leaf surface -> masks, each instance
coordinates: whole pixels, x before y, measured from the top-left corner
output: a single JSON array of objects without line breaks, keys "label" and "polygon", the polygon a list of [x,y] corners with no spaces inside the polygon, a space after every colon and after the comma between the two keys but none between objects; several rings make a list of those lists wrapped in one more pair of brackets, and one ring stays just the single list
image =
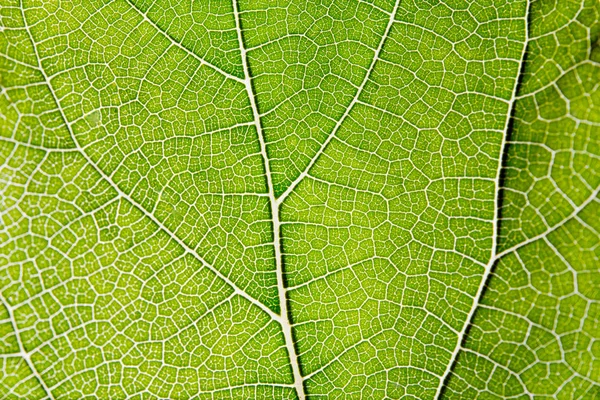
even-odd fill
[{"label": "leaf surface", "polygon": [[171,399],[282,398],[593,398],[599,395],[600,252],[600,101],[599,4],[596,0],[476,1],[359,0],[259,1],[80,1],[0,0],[0,398],[167,398]]}]

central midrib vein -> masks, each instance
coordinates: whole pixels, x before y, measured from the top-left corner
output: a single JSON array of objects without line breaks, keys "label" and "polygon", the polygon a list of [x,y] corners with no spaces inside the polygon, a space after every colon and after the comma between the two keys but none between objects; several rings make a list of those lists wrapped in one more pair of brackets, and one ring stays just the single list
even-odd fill
[{"label": "central midrib vein", "polygon": [[355,105],[371,74],[383,48],[385,42],[390,33],[401,0],[396,0],[387,25],[376,50],[372,61],[354,97],[344,113],[326,140],[307,166],[299,176],[278,199],[275,194],[269,160],[267,155],[265,139],[256,102],[256,98],[252,86],[246,48],[244,44],[239,10],[238,5],[238,0],[233,0],[233,8],[239,45],[244,72],[244,83],[250,103],[257,132],[266,175],[268,194],[272,217],[274,250],[275,250],[277,282],[281,314],[280,322],[292,369],[295,389],[300,400],[306,399],[299,361],[295,346],[286,295],[287,291],[283,276],[283,261],[281,251],[281,240],[279,210],[283,202],[306,175],[312,166],[317,160],[339,129],[341,125]]},{"label": "central midrib vein", "polygon": [[301,375],[299,362],[294,343],[290,318],[288,310],[285,285],[283,275],[283,267],[281,249],[280,221],[279,220],[279,207],[274,191],[272,175],[266,149],[266,143],[263,131],[252,85],[246,50],[244,42],[238,5],[238,0],[232,0],[237,34],[244,72],[244,83],[251,107],[259,141],[261,153],[265,170],[268,194],[270,205],[273,234],[273,243],[275,256],[277,283],[281,317],[279,320],[284,338],[285,344],[288,354],[293,375],[294,385],[299,400],[305,400],[306,397],[304,391],[303,380]]}]

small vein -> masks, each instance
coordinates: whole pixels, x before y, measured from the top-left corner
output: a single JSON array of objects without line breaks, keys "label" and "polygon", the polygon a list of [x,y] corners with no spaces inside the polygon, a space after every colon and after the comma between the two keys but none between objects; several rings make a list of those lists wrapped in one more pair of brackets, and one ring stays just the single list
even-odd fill
[{"label": "small vein", "polygon": [[234,80],[243,84],[244,80],[239,77],[225,71],[219,67],[207,61],[203,58],[199,56],[193,51],[185,46],[160,27],[153,21],[140,9],[130,0],[125,0],[135,12],[136,11],[142,18],[159,32],[165,37],[174,45],[186,53],[190,55],[202,64],[203,64],[211,68],[220,73],[226,77]]},{"label": "small vein", "polygon": [[597,199],[600,193],[600,185],[586,200],[577,207],[566,217],[559,223],[539,234],[521,242],[497,254],[492,260],[497,261],[511,253],[516,251],[521,248],[540,239],[547,237],[551,233],[557,230],[563,226],[568,222],[573,219],[577,217],[579,213],[594,201],[598,201]]},{"label": "small vein", "polygon": [[281,204],[307,175],[311,168],[315,164],[330,142],[335,137],[341,126],[352,110],[357,102],[369,79],[379,58],[385,43],[388,38],[396,16],[399,5],[401,0],[396,0],[394,8],[391,14],[385,31],[376,50],[373,58],[362,81],[349,105],[342,116],[337,122],[332,131],[323,144],[311,160],[305,169],[301,173],[289,186],[281,196],[277,200],[278,204]]},{"label": "small vein", "polygon": [[[34,365],[29,354],[25,349],[24,345],[22,341],[20,333],[18,329],[13,310],[9,303],[6,301],[2,295],[0,295],[0,301],[6,309],[9,315],[9,320],[12,328],[15,334],[15,336],[19,349],[19,355],[24,359],[27,365],[31,372],[50,399],[54,399],[51,390],[47,386],[42,378],[40,374]],[[15,354],[11,354],[10,356],[15,356]]]},{"label": "small vein", "polygon": [[[52,393],[33,364],[29,355],[25,350],[20,334],[18,330],[12,307],[10,305],[2,296],[0,300],[6,308],[10,318],[11,324],[15,334],[21,355],[27,364],[32,373],[39,382],[41,386],[50,399],[54,399]],[[22,2],[21,0],[19,6],[25,30],[35,52],[38,64],[38,68],[44,77],[45,77],[44,71],[42,69],[33,38],[29,29],[27,23]]]}]

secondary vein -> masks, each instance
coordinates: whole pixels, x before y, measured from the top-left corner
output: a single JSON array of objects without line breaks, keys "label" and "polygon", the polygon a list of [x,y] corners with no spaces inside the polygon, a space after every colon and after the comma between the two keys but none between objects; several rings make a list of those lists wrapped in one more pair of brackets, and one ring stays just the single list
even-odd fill
[{"label": "secondary vein", "polygon": [[342,116],[337,122],[332,131],[326,139],[324,143],[313,157],[305,169],[301,173],[289,186],[281,196],[277,200],[278,204],[281,204],[291,193],[300,182],[307,176],[309,171],[319,158],[333,138],[335,137],[341,126],[348,116],[356,104],[374,69],[375,64],[379,58],[387,37],[388,38],[398,10],[401,0],[396,0],[395,5],[387,25],[376,50],[373,58],[362,81],[349,105]]},{"label": "secondary vein", "polygon": [[457,339],[456,345],[436,392],[435,398],[440,399],[444,391],[444,389],[455,365],[468,331],[468,327],[472,324],[476,311],[484,293],[484,289],[488,282],[494,265],[496,261],[496,256],[498,243],[499,225],[499,215],[501,181],[504,156],[507,146],[507,137],[509,133],[510,125],[514,111],[514,107],[518,96],[518,91],[523,72],[529,40],[529,17],[531,2],[527,0],[524,21],[525,38],[519,62],[519,66],[508,107],[507,117],[506,119],[501,142],[499,160],[495,180],[494,203],[494,214],[492,222],[492,249],[489,262],[487,264],[478,288],[474,298],[474,302],[468,314],[462,329]]},{"label": "secondary vein", "polygon": [[148,17],[146,13],[142,12],[131,0],[126,0],[130,7],[142,17],[144,21],[148,23],[170,41],[172,45],[173,45],[182,50],[186,53],[190,55],[202,64],[207,66],[213,69],[228,78],[242,83],[242,79],[220,68],[214,64],[209,62],[205,59],[201,57],[193,51],[178,41]]}]

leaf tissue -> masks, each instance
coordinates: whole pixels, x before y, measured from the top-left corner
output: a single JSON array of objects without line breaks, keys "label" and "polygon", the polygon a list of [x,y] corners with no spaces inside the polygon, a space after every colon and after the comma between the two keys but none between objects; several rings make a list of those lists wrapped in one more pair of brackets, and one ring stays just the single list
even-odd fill
[{"label": "leaf tissue", "polygon": [[47,0],[0,0],[0,399],[600,399],[600,2],[596,0]]}]

